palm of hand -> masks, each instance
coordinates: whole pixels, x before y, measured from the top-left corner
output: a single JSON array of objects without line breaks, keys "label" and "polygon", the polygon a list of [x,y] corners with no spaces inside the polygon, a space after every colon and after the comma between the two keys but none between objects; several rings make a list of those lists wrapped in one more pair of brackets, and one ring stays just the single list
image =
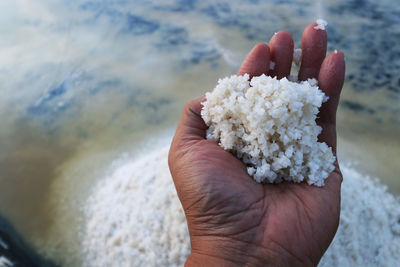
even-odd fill
[{"label": "palm of hand", "polygon": [[[246,168],[243,163],[228,152],[223,150],[216,142],[204,140],[188,148],[186,160],[197,163],[190,166],[187,172],[191,174],[185,177],[191,181],[191,188],[195,188],[192,194],[185,195],[186,199],[182,200],[188,221],[194,225],[191,235],[202,237],[216,236],[227,241],[242,242],[247,248],[262,250],[266,257],[271,257],[275,254],[279,255],[286,254],[297,259],[302,264],[317,262],[328,246],[338,226],[340,203],[337,191],[331,190],[333,185],[329,184],[321,188],[304,184],[283,183],[276,185],[264,185],[256,183],[248,176]],[[328,181],[340,181],[341,175],[337,168],[331,175],[333,177]],[[185,191],[189,188],[181,188],[181,190]],[[195,226],[201,224],[201,229]]]},{"label": "palm of hand", "polygon": [[[317,187],[304,184],[282,183],[277,185],[265,184],[258,184],[249,177],[245,165],[230,153],[223,150],[216,142],[204,139],[207,127],[200,116],[201,100],[196,100],[188,104],[185,108],[170,150],[169,163],[174,182],[185,212],[191,237],[192,251],[238,262],[236,259],[246,255],[247,261],[260,262],[274,262],[279,265],[316,265],[330,243],[338,226],[340,207],[340,186],[342,178],[337,163],[335,171],[330,174],[324,187]],[[318,77],[320,86],[331,99],[321,110],[319,122],[323,129],[320,139],[332,147],[336,152],[335,113],[344,74],[344,63],[342,58],[332,54],[320,65],[325,56],[325,51],[319,51],[323,59],[303,58],[300,74],[303,78]],[[269,65],[270,56],[263,54],[259,44],[249,55],[242,66],[238,74],[249,73],[254,76],[266,72],[259,62],[260,58]],[[277,57],[285,51],[275,50],[276,73],[270,73],[280,78],[288,75],[290,69],[288,56],[281,55],[281,60]],[[293,48],[286,51],[289,56],[292,52]],[[307,37],[302,38],[315,39],[315,36]],[[221,247],[231,248],[225,251]],[[319,40],[312,40],[314,45]],[[282,42],[277,47],[283,47]],[[311,56],[319,53],[313,52]],[[271,51],[272,57],[275,51]],[[232,256],[232,253],[240,256]]]}]

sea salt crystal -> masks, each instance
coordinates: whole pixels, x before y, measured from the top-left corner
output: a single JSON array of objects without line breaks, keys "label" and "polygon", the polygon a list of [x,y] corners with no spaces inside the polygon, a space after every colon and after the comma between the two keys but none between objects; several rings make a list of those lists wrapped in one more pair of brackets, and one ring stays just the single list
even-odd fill
[{"label": "sea salt crystal", "polygon": [[314,29],[319,30],[325,30],[325,28],[328,24],[327,21],[326,21],[322,19],[317,19],[316,21],[317,25],[314,28]]},{"label": "sea salt crystal", "polygon": [[271,61],[270,62],[270,70],[274,70],[275,66],[275,62]]},{"label": "sea salt crystal", "polygon": [[302,49],[300,48],[296,48],[295,50],[294,48],[293,57],[293,61],[295,64],[295,65],[299,66],[301,62],[302,56]]},{"label": "sea salt crystal", "polygon": [[[322,128],[315,123],[319,107],[328,99],[323,92],[318,88],[316,79],[312,79],[298,83],[292,82],[285,78],[280,80],[264,75],[253,77],[249,82],[249,74],[242,76],[233,76],[218,80],[218,84],[212,92],[206,93],[206,97],[201,114],[204,121],[209,127],[205,138],[217,141],[220,146],[236,155],[247,167],[248,173],[256,181],[260,183],[278,183],[283,181],[300,182],[306,181],[309,185],[324,186],[324,181],[333,170],[335,158],[330,147],[325,143],[318,142],[318,137]],[[302,157],[302,162],[296,159]]]}]

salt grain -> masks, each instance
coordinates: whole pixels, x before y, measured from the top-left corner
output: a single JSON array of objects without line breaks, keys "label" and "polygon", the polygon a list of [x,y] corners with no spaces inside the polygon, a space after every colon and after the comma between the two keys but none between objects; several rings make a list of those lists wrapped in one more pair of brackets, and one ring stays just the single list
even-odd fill
[{"label": "salt grain", "polygon": [[253,77],[249,82],[249,75],[240,76],[233,76],[219,80],[218,84],[212,92],[206,93],[206,97],[201,114],[205,122],[210,127],[207,131],[207,138],[219,142],[220,146],[236,155],[247,167],[248,173],[258,182],[278,183],[284,181],[300,182],[305,181],[309,184],[320,186],[324,185],[324,181],[333,170],[335,158],[330,147],[325,143],[318,142],[318,136],[322,130],[315,121],[320,105],[328,99],[317,86],[316,80],[311,80],[298,83],[291,82],[284,78],[280,80],[264,75]]},{"label": "salt grain", "polygon": [[299,66],[301,62],[302,56],[302,49],[300,48],[296,48],[298,49],[294,49],[293,56],[293,61],[295,64],[295,65]]},{"label": "salt grain", "polygon": [[274,70],[275,66],[275,62],[271,61],[270,62],[270,70]]},{"label": "salt grain", "polygon": [[319,30],[325,30],[325,28],[328,24],[327,21],[326,21],[322,19],[317,19],[316,21],[317,25],[314,28],[314,29]]}]

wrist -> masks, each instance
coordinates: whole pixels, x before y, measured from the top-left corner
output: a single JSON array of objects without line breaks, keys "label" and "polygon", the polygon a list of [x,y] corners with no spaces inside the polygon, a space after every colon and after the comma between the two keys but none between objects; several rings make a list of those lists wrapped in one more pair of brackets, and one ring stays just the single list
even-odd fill
[{"label": "wrist", "polygon": [[235,239],[231,239],[219,237],[208,237],[200,238],[198,237],[194,240],[192,240],[192,252],[187,259],[185,266],[187,267],[210,266],[262,266],[317,266],[308,259],[304,260],[296,257],[280,247],[270,246],[274,249],[259,246],[245,242],[239,241]]},{"label": "wrist", "polygon": [[216,266],[223,267],[234,266],[238,266],[243,265],[243,263],[235,262],[231,259],[226,259],[219,257],[193,252],[188,256],[188,257],[185,264],[185,267],[202,267],[202,266],[206,267],[211,266],[209,267]]}]

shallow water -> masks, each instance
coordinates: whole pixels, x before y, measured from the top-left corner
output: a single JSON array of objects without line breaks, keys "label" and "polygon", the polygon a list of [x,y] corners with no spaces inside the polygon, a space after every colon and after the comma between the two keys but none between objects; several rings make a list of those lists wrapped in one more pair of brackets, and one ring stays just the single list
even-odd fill
[{"label": "shallow water", "polygon": [[362,172],[378,177],[389,186],[391,192],[400,194],[400,98],[400,28],[400,7],[391,1],[331,1],[322,5],[310,0],[286,1],[217,1],[105,1],[51,1],[5,0],[0,2],[0,82],[0,115],[2,119],[0,130],[0,211],[35,249],[55,259],[60,259],[63,247],[72,259],[76,252],[71,247],[79,240],[81,205],[94,182],[105,176],[113,160],[124,153],[133,158],[132,150],[146,152],[145,142],[156,146],[158,135],[171,135],[184,103],[211,90],[219,78],[236,72],[242,59],[255,43],[268,41],[274,32],[283,29],[290,31],[299,47],[303,27],[322,15],[328,22],[329,51],[339,49],[345,51],[347,66],[347,77],[338,114],[339,156],[347,161],[355,161]]}]

